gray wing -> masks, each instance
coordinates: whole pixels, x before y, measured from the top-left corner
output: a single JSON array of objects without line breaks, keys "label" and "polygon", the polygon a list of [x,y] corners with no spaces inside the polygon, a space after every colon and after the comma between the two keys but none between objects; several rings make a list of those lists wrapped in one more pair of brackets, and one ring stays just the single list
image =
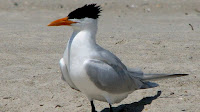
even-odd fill
[{"label": "gray wing", "polygon": [[112,64],[116,65],[121,68],[125,70],[127,70],[126,66],[123,64],[119,58],[109,51],[102,48],[101,47],[100,56],[101,57],[100,60],[104,59],[102,60],[111,65]]},{"label": "gray wing", "polygon": [[100,89],[106,91],[110,93],[115,93],[115,94],[127,92],[133,91],[139,89],[144,84],[141,81],[130,76],[129,75],[126,69],[124,69],[118,65],[114,64],[109,64],[107,61],[103,60],[105,61],[94,59],[90,59],[92,60],[86,60],[84,63],[84,67],[87,74],[92,82]]},{"label": "gray wing", "polygon": [[60,68],[62,73],[62,79],[67,82],[70,87],[78,91],[80,90],[74,85],[74,84],[71,80],[71,79],[68,73],[68,70],[63,58],[62,58],[59,63],[60,64]]}]

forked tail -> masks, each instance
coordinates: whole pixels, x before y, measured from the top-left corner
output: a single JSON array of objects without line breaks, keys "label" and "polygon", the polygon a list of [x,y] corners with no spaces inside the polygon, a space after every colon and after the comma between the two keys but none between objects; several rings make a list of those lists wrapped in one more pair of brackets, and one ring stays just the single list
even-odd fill
[{"label": "forked tail", "polygon": [[131,76],[137,78],[138,78],[144,81],[159,80],[161,79],[172,78],[180,77],[190,75],[188,74],[162,74],[164,73],[158,74],[145,74],[141,71],[140,70],[132,69],[128,68],[128,70]]},{"label": "forked tail", "polygon": [[173,78],[185,76],[189,75],[187,74],[142,74],[144,75],[140,78],[143,80],[157,80],[169,78]]}]

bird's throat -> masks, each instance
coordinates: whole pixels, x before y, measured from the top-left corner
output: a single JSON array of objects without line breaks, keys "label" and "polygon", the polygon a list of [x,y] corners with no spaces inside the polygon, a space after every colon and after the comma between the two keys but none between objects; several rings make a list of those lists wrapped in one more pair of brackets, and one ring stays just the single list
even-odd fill
[{"label": "bird's throat", "polygon": [[80,56],[80,53],[84,55],[86,54],[82,51],[87,51],[91,49],[94,49],[96,44],[96,36],[97,28],[92,28],[90,29],[78,30],[74,30],[74,31],[68,42],[67,48],[68,60],[67,58],[68,62],[67,64],[69,74],[70,72],[70,71],[72,56],[73,54],[73,57],[77,55],[75,54],[79,54]]},{"label": "bird's throat", "polygon": [[67,62],[68,66],[67,64],[68,69],[67,67],[69,74],[70,72],[70,57],[71,51],[71,47],[73,40],[78,33],[79,32],[73,32],[73,33],[68,42],[67,48],[68,50],[67,49],[68,53],[67,52],[68,56],[68,64]]}]

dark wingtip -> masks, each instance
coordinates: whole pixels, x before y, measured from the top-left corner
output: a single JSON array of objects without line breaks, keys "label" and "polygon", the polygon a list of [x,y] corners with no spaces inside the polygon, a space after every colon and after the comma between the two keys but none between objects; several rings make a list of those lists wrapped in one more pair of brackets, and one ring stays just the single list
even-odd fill
[{"label": "dark wingtip", "polygon": [[179,77],[184,76],[190,75],[188,74],[172,74]]}]

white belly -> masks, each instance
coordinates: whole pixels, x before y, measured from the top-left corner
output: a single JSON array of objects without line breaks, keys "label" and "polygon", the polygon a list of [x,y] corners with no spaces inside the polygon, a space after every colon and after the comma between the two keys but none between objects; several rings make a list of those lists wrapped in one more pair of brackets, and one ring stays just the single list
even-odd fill
[{"label": "white belly", "polygon": [[[70,71],[70,76],[73,82],[78,89],[83,93],[84,93],[89,100],[97,100],[112,103],[110,104],[117,103],[118,103],[128,96],[129,93],[117,94],[112,94],[102,90],[97,87],[96,86],[90,79],[87,74],[85,70],[84,69],[83,62],[85,62],[80,60],[78,61],[75,60],[74,62],[71,62]],[[71,60],[75,59],[77,58],[74,58]]]},{"label": "white belly", "polygon": [[99,51],[95,49],[97,47],[91,36],[91,34],[85,31],[83,31],[76,34],[75,37],[71,37],[66,50],[64,54],[64,60],[68,60],[64,63],[67,63],[69,75],[71,79],[71,80],[77,88],[87,96],[90,101],[94,100],[98,100],[107,102],[112,104],[113,103],[117,103],[127,97],[128,93],[118,94],[111,94],[96,87],[96,85],[91,81],[86,72],[84,69],[84,61],[91,58],[92,53],[95,53]]},{"label": "white belly", "polygon": [[73,61],[73,59],[75,59],[75,61],[74,62],[71,62],[70,71],[70,76],[73,82],[78,89],[85,94],[87,94],[85,95],[89,98],[90,95],[94,94],[98,95],[97,94],[101,93],[101,92],[90,80],[84,69],[83,64],[84,60],[80,60],[78,61],[74,58],[72,59],[70,60]]}]

